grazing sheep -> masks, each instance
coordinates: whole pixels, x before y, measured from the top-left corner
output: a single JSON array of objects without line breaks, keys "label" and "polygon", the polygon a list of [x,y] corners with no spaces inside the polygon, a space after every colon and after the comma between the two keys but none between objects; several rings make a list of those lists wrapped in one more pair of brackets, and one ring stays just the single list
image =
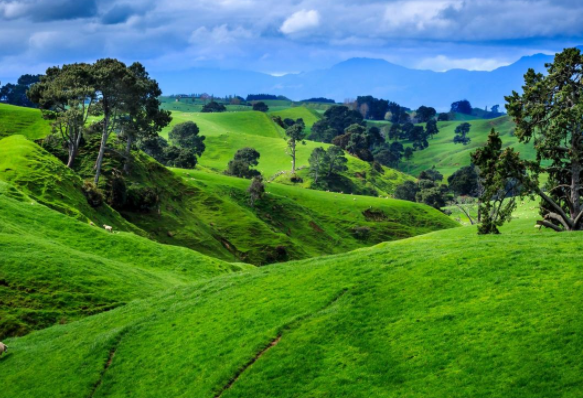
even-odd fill
[{"label": "grazing sheep", "polygon": [[0,355],[1,357],[3,353],[7,353],[8,351],[8,346],[7,346],[1,342],[0,343]]},{"label": "grazing sheep", "polygon": [[536,224],[538,225],[533,226],[536,228],[540,230],[541,230],[541,227],[543,226]]},{"label": "grazing sheep", "polygon": [[91,225],[89,226],[94,226],[96,225],[92,222],[88,223]]},{"label": "grazing sheep", "polygon": [[104,229],[109,232],[113,233],[113,228],[112,226],[104,225],[103,224]]}]

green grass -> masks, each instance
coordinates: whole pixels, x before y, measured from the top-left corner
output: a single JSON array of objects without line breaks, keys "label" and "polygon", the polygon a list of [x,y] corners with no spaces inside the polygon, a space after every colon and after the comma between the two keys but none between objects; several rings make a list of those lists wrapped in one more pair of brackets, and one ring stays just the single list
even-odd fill
[{"label": "green grass", "polygon": [[0,139],[4,137],[16,134],[23,135],[30,139],[38,139],[43,138],[50,133],[51,128],[49,122],[43,119],[39,110],[35,109],[20,107],[4,104],[0,104]]},{"label": "green grass", "polygon": [[102,227],[93,227],[50,209],[5,182],[0,183],[0,336],[23,334],[32,330],[111,309],[137,298],[144,298],[170,287],[246,267],[224,263],[183,248],[162,245],[126,232],[107,233]]},{"label": "green grass", "polygon": [[295,107],[277,111],[273,111],[269,113],[272,116],[279,116],[283,119],[289,118],[290,119],[296,120],[300,118],[302,119],[306,125],[307,129],[311,129],[314,123],[315,123],[322,118],[317,112],[312,109],[309,109],[303,106],[298,106],[300,107]]},{"label": "green grass", "polygon": [[[189,186],[190,194],[185,206],[192,210],[203,223],[212,227],[215,236],[219,236],[236,255],[238,259],[260,264],[283,260],[313,257],[325,254],[339,253],[382,242],[404,238],[444,228],[450,228],[458,225],[442,214],[428,207],[402,201],[363,196],[356,196],[302,189],[291,186],[273,183],[266,185],[267,195],[252,208],[249,204],[246,190],[251,182],[247,180],[195,171],[175,169],[175,173],[183,177]],[[368,229],[364,236],[357,233],[362,228]]]},{"label": "green grass", "polygon": [[[504,236],[477,236],[475,228],[457,228],[335,256],[290,263],[216,278],[175,289],[75,323],[53,327],[18,339],[9,339],[10,353],[0,360],[4,384],[0,397],[61,397],[84,396],[108,397],[145,396],[152,397],[215,397],[237,374],[242,373],[222,397],[285,397],[308,396],[350,397],[437,396],[476,397],[559,397],[580,395],[583,388],[583,368],[579,359],[583,336],[583,318],[579,310],[583,292],[580,287],[582,234],[536,233],[530,220],[519,220],[503,230]],[[245,365],[280,335],[282,339],[250,366]]]},{"label": "green grass", "polygon": [[446,178],[461,167],[469,165],[471,161],[470,153],[486,144],[488,135],[493,127],[500,134],[504,147],[513,146],[524,158],[534,160],[535,152],[532,145],[519,144],[517,138],[512,133],[516,125],[506,116],[499,118],[487,120],[472,120],[467,122],[472,125],[469,135],[471,141],[468,145],[454,144],[455,128],[461,123],[458,121],[438,122],[439,134],[435,135],[434,139],[429,139],[429,147],[425,150],[416,152],[410,164],[404,165],[400,168],[416,176],[422,171],[430,168],[434,165]]},{"label": "green grass", "polygon": [[[284,131],[271,120],[269,115],[259,112],[222,113],[218,114],[202,114],[173,112],[173,125],[190,120],[196,122],[206,139],[205,143],[207,149],[199,161],[200,166],[213,172],[222,173],[237,150],[246,147],[254,147],[261,155],[257,169],[268,179],[283,171],[289,171],[291,167],[291,158],[286,155],[287,149],[287,144],[284,138]],[[349,171],[344,174],[345,180],[344,188],[337,189],[359,193],[375,191],[384,196],[391,194],[395,186],[410,178],[401,173],[385,168],[385,173],[374,177],[369,164],[349,155]],[[330,145],[307,140],[305,145],[299,146],[297,154],[297,167],[301,169],[309,166],[308,159],[312,151],[318,147],[326,148]],[[310,121],[316,120],[316,116],[308,108],[298,107],[285,112],[290,116],[306,117]],[[306,170],[300,175],[306,180],[304,187],[310,187],[310,179]],[[280,182],[289,183],[289,173],[278,180]],[[172,126],[169,126],[162,134],[166,137]]]}]

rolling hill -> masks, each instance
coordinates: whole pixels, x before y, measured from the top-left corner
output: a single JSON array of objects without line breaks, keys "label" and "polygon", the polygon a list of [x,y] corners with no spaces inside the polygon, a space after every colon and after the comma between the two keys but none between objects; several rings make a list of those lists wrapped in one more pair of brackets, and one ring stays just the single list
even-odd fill
[{"label": "rolling hill", "polygon": [[11,352],[0,360],[4,384],[0,396],[103,397],[143,396],[156,397],[249,397],[338,396],[360,397],[405,395],[411,397],[442,396],[472,397],[493,395],[544,397],[575,396],[581,392],[583,370],[578,359],[583,335],[583,319],[578,308],[583,295],[579,285],[582,233],[560,234],[533,231],[528,215],[504,230],[502,236],[478,237],[474,228],[457,228],[338,255],[241,272],[167,290],[152,297],[80,321],[48,328],[22,338],[6,340]]}]

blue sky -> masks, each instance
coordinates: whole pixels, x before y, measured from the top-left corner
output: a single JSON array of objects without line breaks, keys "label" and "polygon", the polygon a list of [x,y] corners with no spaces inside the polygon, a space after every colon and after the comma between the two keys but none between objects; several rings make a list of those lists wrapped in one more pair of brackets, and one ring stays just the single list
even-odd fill
[{"label": "blue sky", "polygon": [[456,68],[487,71],[513,62],[522,56],[540,52],[553,53],[565,47],[583,44],[583,1],[564,0],[324,0],[69,0],[0,0],[0,81],[12,80],[23,73],[38,73],[53,65],[81,61],[88,62],[103,57],[114,57],[130,62],[135,60],[143,62],[153,74],[196,67],[251,70],[274,74],[290,73],[325,68],[351,57],[381,58],[408,67],[440,71]]}]

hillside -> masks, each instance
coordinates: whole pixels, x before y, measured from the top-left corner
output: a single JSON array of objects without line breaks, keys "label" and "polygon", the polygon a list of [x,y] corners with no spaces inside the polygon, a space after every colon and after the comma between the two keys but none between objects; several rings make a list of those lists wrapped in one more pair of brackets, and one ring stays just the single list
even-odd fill
[{"label": "hillside", "polygon": [[[87,224],[110,225],[117,231],[129,231],[168,245],[182,246],[225,261],[243,261],[258,265],[344,252],[386,241],[404,238],[458,225],[439,212],[424,206],[394,200],[344,195],[306,190],[296,186],[284,186],[274,183],[268,185],[266,198],[253,208],[249,204],[247,189],[250,181],[200,171],[181,171],[171,172],[141,152],[136,151],[131,173],[124,176],[127,196],[128,187],[139,190],[148,189],[155,193],[159,200],[155,208],[147,211],[120,206],[115,209],[105,205],[96,208],[89,206],[81,190],[83,180],[91,180],[98,140],[90,140],[81,148],[73,171],[69,170],[63,163],[33,142],[21,136],[10,136],[0,141],[0,181],[6,181],[41,203]],[[265,130],[259,130],[257,136],[246,135],[260,142],[267,140],[263,134],[277,134],[278,130],[266,115],[258,112],[220,114],[228,118],[207,115],[208,125],[202,124],[211,133],[213,126],[221,131],[230,122],[250,129],[256,119],[263,120]],[[103,185],[114,171],[123,169],[123,160],[113,150],[106,155],[103,168]],[[382,178],[375,177],[382,188],[388,190],[399,181],[398,174],[390,177],[388,170]],[[370,165],[351,158],[355,171],[366,174]],[[248,121],[246,114],[256,115]],[[111,144],[115,149],[116,141],[112,140]],[[233,132],[230,136],[241,136]],[[367,170],[359,170],[360,165]]]},{"label": "hillside", "polygon": [[429,139],[429,147],[422,151],[416,152],[410,164],[405,164],[400,168],[408,173],[415,175],[434,166],[447,177],[452,174],[461,167],[469,165],[471,160],[470,153],[485,145],[488,135],[493,128],[498,131],[505,147],[512,146],[525,158],[534,160],[535,154],[533,145],[522,145],[513,134],[515,126],[508,116],[504,116],[499,118],[487,120],[467,120],[471,127],[469,135],[471,142],[467,145],[457,144],[453,142],[456,127],[463,122],[459,121],[438,122],[439,134],[435,135],[433,139]]},{"label": "hillside", "polygon": [[10,353],[0,361],[4,384],[0,396],[74,396],[119,397],[131,395],[155,397],[205,397],[380,396],[461,396],[555,397],[579,395],[583,381],[583,370],[578,359],[583,339],[583,319],[578,308],[583,295],[579,285],[582,233],[558,234],[532,231],[532,221],[525,219],[505,228],[502,236],[478,237],[474,228],[459,228],[381,245],[341,255],[269,267],[246,273],[240,273],[170,290],[155,297],[74,323],[52,327],[19,339],[9,339]]},{"label": "hillside", "polygon": [[23,135],[30,139],[36,139],[43,138],[51,132],[50,123],[42,118],[39,110],[9,105],[0,103],[0,139],[10,135],[17,134]]},{"label": "hillside", "polygon": [[[217,173],[222,173],[238,149],[249,147],[256,149],[261,155],[257,169],[270,181],[283,171],[288,173],[276,181],[289,184],[291,159],[287,154],[287,144],[284,138],[284,131],[272,121],[267,114],[251,111],[208,114],[187,112],[174,112],[172,125],[165,129],[162,134],[166,138],[173,125],[187,121],[194,121],[199,127],[202,135],[206,137],[205,145],[207,149],[199,161],[201,167]],[[397,171],[385,167],[383,175],[373,171],[370,164],[349,155],[348,171],[342,174],[344,178],[338,191],[351,192],[358,194],[373,194],[386,196],[392,193],[395,186],[411,178]],[[297,165],[300,170],[309,167],[308,159],[312,151],[318,147],[328,148],[328,144],[309,141],[300,146],[297,153]],[[285,117],[305,117],[308,124],[315,122],[317,116],[310,109],[298,107],[271,113]],[[304,187],[310,187],[310,178],[306,170],[300,173],[305,182]]]},{"label": "hillside", "polygon": [[0,181],[0,336],[19,335],[60,322],[63,323],[89,315],[108,310],[139,298],[145,298],[170,287],[232,271],[244,269],[250,266],[227,264],[183,248],[161,245],[131,233],[119,232],[112,234],[99,227],[93,227],[52,210],[8,184]]}]

